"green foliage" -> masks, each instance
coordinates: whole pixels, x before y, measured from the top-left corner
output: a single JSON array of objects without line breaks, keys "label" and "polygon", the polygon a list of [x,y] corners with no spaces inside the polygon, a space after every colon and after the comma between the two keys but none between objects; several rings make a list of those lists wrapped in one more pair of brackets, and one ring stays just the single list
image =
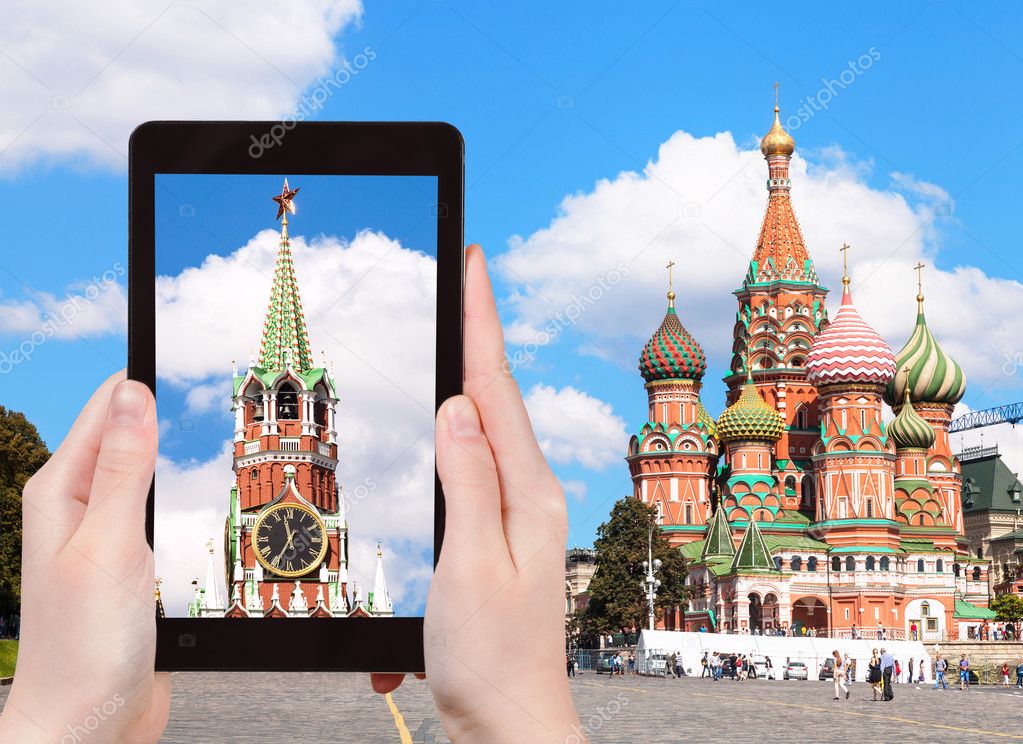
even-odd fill
[{"label": "green foliage", "polygon": [[22,534],[22,513],[21,496],[23,487],[28,480],[48,459],[50,454],[34,426],[21,413],[10,411],[0,405],[0,615],[6,616],[18,611],[20,600],[21,548]]},{"label": "green foliage", "polygon": [[15,667],[18,650],[18,641],[12,640],[0,640],[0,678],[13,676]]},{"label": "green foliage", "polygon": [[[641,584],[646,574],[642,564],[647,558],[648,531],[655,519],[655,511],[635,498],[627,497],[615,503],[608,522],[600,525],[594,545],[596,556],[596,571],[589,586],[589,601],[580,623],[584,634],[619,632],[647,627],[647,605],[645,589]],[[687,567],[680,551],[670,546],[666,538],[655,528],[653,540],[653,557],[663,562],[656,576],[661,582],[657,594],[656,609],[659,618],[664,609],[684,604],[689,599],[686,585]]]},{"label": "green foliage", "polygon": [[996,613],[996,619],[999,621],[1010,621],[1015,622],[1023,620],[1023,598],[1015,594],[1001,594],[992,598],[989,605],[990,609]]}]

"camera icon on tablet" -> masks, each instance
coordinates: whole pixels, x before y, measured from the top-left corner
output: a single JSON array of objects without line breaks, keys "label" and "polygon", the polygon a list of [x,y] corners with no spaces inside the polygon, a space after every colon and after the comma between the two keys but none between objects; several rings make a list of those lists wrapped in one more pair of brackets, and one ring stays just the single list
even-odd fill
[{"label": "camera icon on tablet", "polygon": [[178,639],[178,648],[195,648],[197,644],[196,634],[186,633],[184,634],[179,634]]}]

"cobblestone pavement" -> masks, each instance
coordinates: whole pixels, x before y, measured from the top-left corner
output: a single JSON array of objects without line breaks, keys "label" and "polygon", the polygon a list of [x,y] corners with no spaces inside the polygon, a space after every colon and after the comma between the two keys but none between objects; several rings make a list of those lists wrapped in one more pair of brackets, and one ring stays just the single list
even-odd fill
[{"label": "cobblestone pavement", "polygon": [[[637,677],[615,678],[585,672],[572,681],[573,694],[587,735],[592,744],[666,744],[678,742],[765,742],[774,739],[799,742],[872,741],[924,742],[953,741],[960,743],[1023,740],[1023,692],[1010,688],[977,687],[965,693],[956,690],[934,691],[929,686],[897,685],[893,703],[872,702],[868,684],[853,683],[849,700],[833,701],[831,683],[792,681],[715,682],[692,678],[677,680]],[[162,742],[191,744],[283,741],[298,742],[349,741],[370,744],[448,744],[425,683],[409,679],[389,700],[372,692],[366,675],[175,673],[171,718]],[[0,688],[0,706],[9,688]]]}]

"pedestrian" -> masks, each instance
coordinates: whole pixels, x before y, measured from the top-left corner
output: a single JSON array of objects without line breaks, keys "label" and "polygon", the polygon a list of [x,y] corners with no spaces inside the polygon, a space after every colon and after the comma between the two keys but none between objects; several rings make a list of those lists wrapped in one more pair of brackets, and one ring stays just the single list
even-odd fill
[{"label": "pedestrian", "polygon": [[676,678],[681,678],[685,675],[685,671],[682,659],[680,654],[676,654],[675,665],[675,670]]},{"label": "pedestrian", "polygon": [[712,672],[714,681],[719,681],[722,676],[722,660],[719,652],[715,651],[711,658]]},{"label": "pedestrian", "polygon": [[729,654],[730,670],[730,677],[733,681],[737,681],[737,663],[738,659],[736,653]]},{"label": "pedestrian", "polygon": [[1023,689],[1023,659],[1020,659],[1016,667],[1016,687],[1022,689]]},{"label": "pedestrian", "polygon": [[636,661],[634,653],[630,653],[627,664],[629,673],[631,675],[636,673]]},{"label": "pedestrian", "polygon": [[897,658],[894,662],[894,672],[892,680],[893,683],[899,683],[901,674],[901,666]]},{"label": "pedestrian", "polygon": [[832,652],[833,662],[834,700],[840,700],[840,690],[844,692],[846,700],[850,697],[850,692],[845,683],[846,669],[843,659],[839,651],[837,649]]},{"label": "pedestrian", "polygon": [[571,654],[566,652],[566,659],[567,677],[575,677],[575,664]]},{"label": "pedestrian", "polygon": [[704,652],[704,654],[701,660],[701,664],[702,670],[701,675],[701,679],[705,677],[712,676],[711,671],[710,664],[708,656],[708,652]]},{"label": "pedestrian", "polygon": [[854,661],[850,657],[848,653],[845,653],[843,659],[843,664],[847,682],[854,682]]},{"label": "pedestrian", "polygon": [[947,690],[946,674],[947,668],[947,661],[939,654],[936,658],[934,664],[934,670],[935,676],[934,689],[936,690],[941,685],[942,690]]},{"label": "pedestrian", "polygon": [[962,654],[959,666],[960,690],[965,691],[969,688],[970,678],[970,663],[967,658],[966,654]]},{"label": "pedestrian", "polygon": [[744,678],[744,660],[742,655],[737,655],[735,663],[735,677],[741,682]]},{"label": "pedestrian", "polygon": [[1009,666],[1007,662],[1004,662],[1001,668],[1002,678],[1002,686],[1008,687],[1010,683],[1009,680]]},{"label": "pedestrian", "polygon": [[925,674],[924,659],[920,659],[919,670],[918,682],[922,684],[925,680]]},{"label": "pedestrian", "polygon": [[675,659],[676,657],[674,651],[667,656],[665,660],[664,677],[667,678],[672,678],[676,675],[674,673]]},{"label": "pedestrian", "polygon": [[851,638],[855,640],[856,639],[858,639],[858,630],[856,624],[851,625]]},{"label": "pedestrian", "polygon": [[910,628],[911,640],[915,641],[918,640],[918,628],[916,622],[912,622]]},{"label": "pedestrian", "polygon": [[873,701],[877,701],[879,694],[883,692],[882,685],[882,672],[880,662],[880,658],[878,650],[876,648],[872,650],[872,655],[868,667],[868,674],[867,681],[872,685]]},{"label": "pedestrian", "polygon": [[[773,666],[769,656],[765,656],[765,679],[774,679]],[[1023,661],[1021,661],[1021,667],[1023,667]]]},{"label": "pedestrian", "polygon": [[892,680],[895,669],[896,662],[892,655],[887,652],[885,648],[881,648],[880,664],[882,672],[882,684],[883,688],[882,697],[883,701],[891,701],[894,697],[894,693],[892,687]]},{"label": "pedestrian", "polygon": [[908,665],[907,670],[907,683],[912,684],[914,680],[914,672],[916,668],[915,659],[911,658]]}]

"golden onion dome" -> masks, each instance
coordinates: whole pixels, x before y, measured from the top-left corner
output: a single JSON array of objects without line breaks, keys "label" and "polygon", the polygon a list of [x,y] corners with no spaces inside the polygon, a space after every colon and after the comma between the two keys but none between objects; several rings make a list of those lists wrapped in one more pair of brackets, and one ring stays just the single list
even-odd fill
[{"label": "golden onion dome", "polygon": [[761,151],[765,157],[769,157],[773,155],[780,155],[791,156],[795,148],[795,144],[794,140],[785,130],[781,125],[779,113],[780,109],[776,104],[774,110],[775,115],[774,122],[770,130],[761,140]]},{"label": "golden onion dome", "polygon": [[757,390],[748,373],[746,383],[736,401],[723,412],[717,422],[717,437],[721,442],[742,441],[761,441],[774,442],[780,439],[784,432],[784,422],[782,416],[773,408],[766,403]]}]

